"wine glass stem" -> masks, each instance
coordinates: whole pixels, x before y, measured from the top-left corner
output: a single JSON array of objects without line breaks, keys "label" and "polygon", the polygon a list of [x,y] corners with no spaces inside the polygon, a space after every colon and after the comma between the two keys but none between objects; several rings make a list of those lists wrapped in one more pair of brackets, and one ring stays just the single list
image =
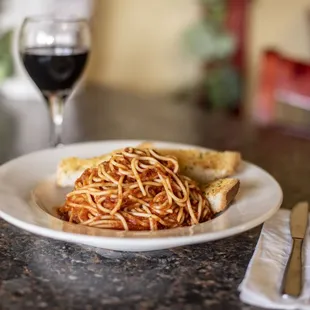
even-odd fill
[{"label": "wine glass stem", "polygon": [[52,119],[53,127],[51,142],[52,146],[55,147],[60,146],[61,144],[62,126],[63,122],[64,102],[62,98],[56,95],[52,94],[48,97],[49,106]]}]

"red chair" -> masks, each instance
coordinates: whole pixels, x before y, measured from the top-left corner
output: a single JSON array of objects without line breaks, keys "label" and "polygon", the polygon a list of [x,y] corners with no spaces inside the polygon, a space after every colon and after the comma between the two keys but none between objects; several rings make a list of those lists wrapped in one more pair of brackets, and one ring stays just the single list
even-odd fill
[{"label": "red chair", "polygon": [[270,124],[291,125],[296,126],[304,124],[310,125],[310,63],[305,63],[285,57],[274,51],[266,51],[262,56],[261,61],[259,81],[255,99],[254,118],[261,123]]}]

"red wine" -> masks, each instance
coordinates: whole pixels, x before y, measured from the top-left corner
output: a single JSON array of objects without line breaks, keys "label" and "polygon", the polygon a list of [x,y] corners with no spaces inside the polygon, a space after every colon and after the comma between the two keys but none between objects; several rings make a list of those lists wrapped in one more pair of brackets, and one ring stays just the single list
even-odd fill
[{"label": "red wine", "polygon": [[88,55],[88,51],[84,49],[80,49],[69,47],[38,47],[34,48],[29,48],[22,52],[21,56],[25,67],[28,73],[46,98],[49,94],[60,94],[65,97],[69,94],[74,84],[81,74],[84,68]]}]

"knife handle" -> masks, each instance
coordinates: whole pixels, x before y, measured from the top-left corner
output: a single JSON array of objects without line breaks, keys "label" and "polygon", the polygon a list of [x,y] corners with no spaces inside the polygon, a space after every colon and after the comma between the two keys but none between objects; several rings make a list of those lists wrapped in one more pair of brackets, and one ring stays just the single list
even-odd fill
[{"label": "knife handle", "polygon": [[302,249],[303,239],[293,238],[293,243],[291,252],[289,260],[287,264],[283,280],[282,291],[283,297],[297,297],[301,294],[302,288]]}]

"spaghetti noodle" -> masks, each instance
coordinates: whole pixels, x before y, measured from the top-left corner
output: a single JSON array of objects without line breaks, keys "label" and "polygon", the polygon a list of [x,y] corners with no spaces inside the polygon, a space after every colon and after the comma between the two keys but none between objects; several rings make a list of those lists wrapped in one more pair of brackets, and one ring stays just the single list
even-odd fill
[{"label": "spaghetti noodle", "polygon": [[108,161],[103,162],[94,168],[87,169],[75,183],[75,189],[67,195],[65,204],[58,210],[61,217],[69,222],[101,228],[124,230],[154,230],[192,225],[209,220],[213,216],[208,202],[195,182],[189,178],[178,173],[179,169],[178,161],[172,156],[162,156],[153,150],[149,149],[126,148],[120,152],[113,153]]}]

